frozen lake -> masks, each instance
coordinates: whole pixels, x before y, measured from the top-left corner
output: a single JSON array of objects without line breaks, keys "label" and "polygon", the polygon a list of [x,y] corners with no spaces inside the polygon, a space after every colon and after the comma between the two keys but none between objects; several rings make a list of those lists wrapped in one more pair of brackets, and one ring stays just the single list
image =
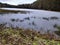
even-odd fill
[{"label": "frozen lake", "polygon": [[58,29],[54,28],[54,25],[60,25],[60,12],[56,12],[50,11],[40,10],[28,9],[24,9],[10,8],[0,8],[0,9],[9,10],[13,10],[26,11],[26,13],[11,13],[3,14],[5,13],[1,14],[0,12],[0,24],[7,23],[6,26],[9,27],[11,26],[16,27],[27,29],[31,29],[43,31],[48,31],[46,30],[54,31]]}]

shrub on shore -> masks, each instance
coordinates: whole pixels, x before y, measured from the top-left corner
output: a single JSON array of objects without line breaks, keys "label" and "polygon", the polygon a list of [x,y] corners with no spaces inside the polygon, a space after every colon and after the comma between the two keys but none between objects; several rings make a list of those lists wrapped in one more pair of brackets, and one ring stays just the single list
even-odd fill
[{"label": "shrub on shore", "polygon": [[[4,28],[4,26],[0,25],[0,45],[60,45],[60,41],[55,40],[52,35],[52,39],[51,37],[50,39],[51,35],[49,34],[41,34],[37,31],[32,30],[28,29],[24,30],[25,29],[13,28]],[[1,28],[2,28],[2,29],[1,30]]]}]

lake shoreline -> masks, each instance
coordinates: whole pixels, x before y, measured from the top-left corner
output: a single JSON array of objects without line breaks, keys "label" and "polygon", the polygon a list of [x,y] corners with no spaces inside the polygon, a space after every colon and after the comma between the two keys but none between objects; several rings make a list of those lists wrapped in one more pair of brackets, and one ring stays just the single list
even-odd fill
[{"label": "lake shoreline", "polygon": [[[46,34],[40,34],[40,32],[28,29],[25,30],[21,28],[16,27],[18,28],[9,28],[5,27],[2,25],[0,25],[0,38],[3,38],[1,39],[0,39],[0,43],[1,45],[4,44],[2,45],[8,44],[9,45],[13,45],[14,43],[18,45],[20,44],[27,45],[28,44],[32,45],[36,45],[39,44],[37,45],[42,44],[40,45],[45,44],[45,45],[48,44],[48,45],[53,44],[51,45],[58,44],[56,45],[60,44],[60,38],[56,38],[53,34],[49,34],[49,32]],[[22,43],[20,43],[21,40]],[[2,42],[2,43],[1,44],[1,42]],[[50,42],[51,42],[51,43],[50,44]]]}]

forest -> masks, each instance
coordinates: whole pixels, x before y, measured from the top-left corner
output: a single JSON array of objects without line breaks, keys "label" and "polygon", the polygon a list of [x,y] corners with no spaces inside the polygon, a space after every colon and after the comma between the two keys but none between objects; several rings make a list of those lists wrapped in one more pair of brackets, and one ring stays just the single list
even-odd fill
[{"label": "forest", "polygon": [[56,11],[60,11],[60,0],[37,0],[31,4],[23,4],[13,5],[0,3],[0,7],[4,7],[15,8],[23,8],[34,9],[38,9],[49,10]]}]

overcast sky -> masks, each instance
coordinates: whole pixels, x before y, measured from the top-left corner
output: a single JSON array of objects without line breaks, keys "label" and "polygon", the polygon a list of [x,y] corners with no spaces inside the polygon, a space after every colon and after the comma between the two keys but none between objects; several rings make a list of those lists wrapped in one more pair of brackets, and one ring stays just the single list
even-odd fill
[{"label": "overcast sky", "polygon": [[0,0],[0,2],[6,3],[14,5],[21,4],[31,3],[37,0]]}]

